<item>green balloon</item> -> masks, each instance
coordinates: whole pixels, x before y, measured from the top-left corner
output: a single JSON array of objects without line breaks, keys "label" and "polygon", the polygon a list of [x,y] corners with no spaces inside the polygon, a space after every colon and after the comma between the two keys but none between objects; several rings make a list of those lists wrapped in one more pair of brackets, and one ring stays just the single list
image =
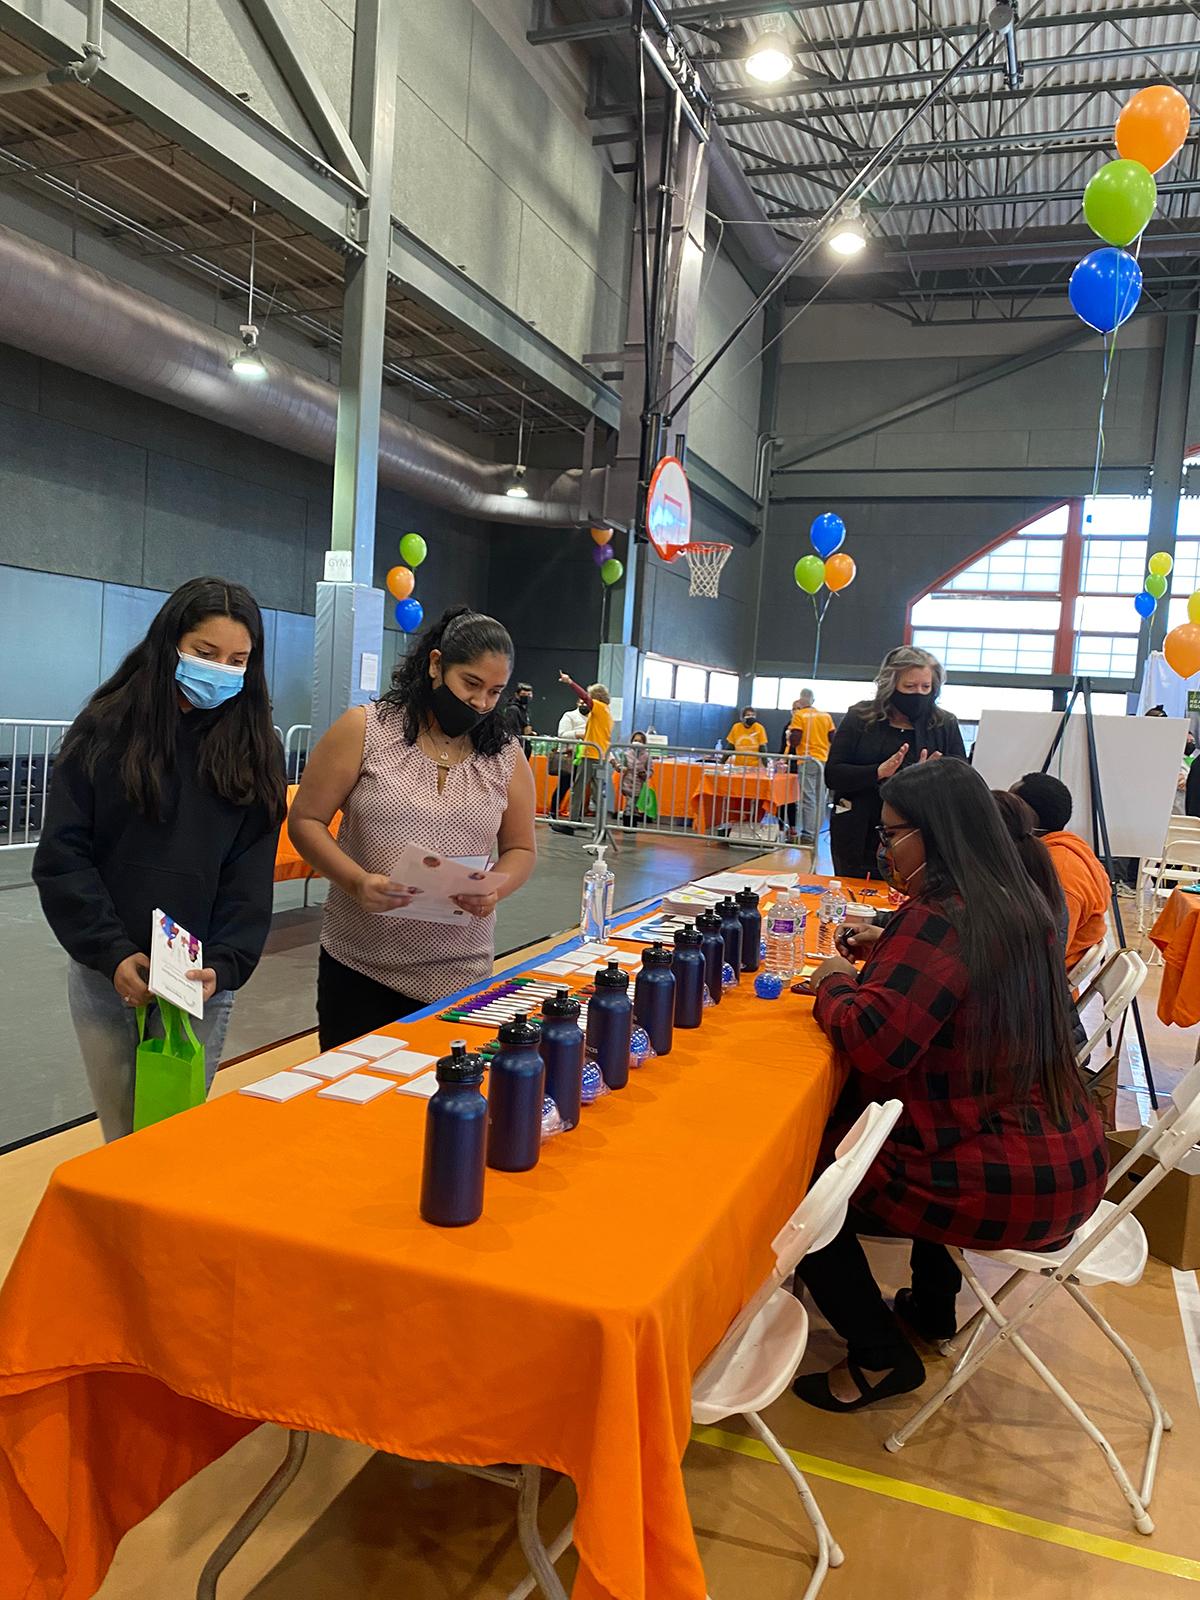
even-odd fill
[{"label": "green balloon", "polygon": [[824,583],[825,563],[819,556],[809,554],[798,560],[794,568],[794,578],[797,585],[805,592],[811,595],[816,594]]},{"label": "green balloon", "polygon": [[1085,218],[1092,231],[1109,244],[1123,248],[1133,242],[1143,231],[1156,209],[1157,189],[1154,177],[1140,162],[1120,159],[1108,162],[1094,175],[1085,188],[1083,203]]},{"label": "green balloon", "polygon": [[411,568],[415,568],[422,564],[428,553],[426,541],[421,535],[414,533],[408,533],[402,537],[399,543],[399,549],[402,560]]},{"label": "green balloon", "polygon": [[1159,599],[1165,595],[1168,587],[1168,582],[1166,577],[1160,574],[1151,572],[1147,575],[1144,585],[1145,591]]},{"label": "green balloon", "polygon": [[623,563],[615,558],[609,558],[600,566],[600,575],[605,586],[611,587],[620,581],[624,573]]}]

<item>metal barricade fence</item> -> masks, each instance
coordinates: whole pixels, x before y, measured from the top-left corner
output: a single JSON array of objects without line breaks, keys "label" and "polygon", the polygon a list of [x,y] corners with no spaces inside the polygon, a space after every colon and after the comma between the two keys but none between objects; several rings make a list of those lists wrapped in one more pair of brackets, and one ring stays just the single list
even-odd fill
[{"label": "metal barricade fence", "polygon": [[689,747],[653,746],[615,743],[602,766],[604,779],[599,785],[603,813],[596,818],[597,836],[605,830],[674,835],[763,849],[792,839],[818,836],[824,809],[823,764],[813,759],[762,754],[751,756]]},{"label": "metal barricade fence", "polygon": [[533,735],[524,741],[535,783],[535,815],[538,820],[547,821],[566,820],[572,816],[572,806],[583,820],[585,813],[590,820],[595,797],[590,791],[585,794],[583,787],[576,794],[576,781],[585,778],[594,779],[595,766],[590,762],[585,775],[581,752],[583,747],[580,741],[550,736]]},{"label": "metal barricade fence", "polygon": [[290,726],[283,741],[287,779],[289,785],[298,783],[304,769],[310,750],[312,727],[308,724],[299,724]]},{"label": "metal barricade fence", "polygon": [[66,721],[0,718],[0,849],[15,849],[36,844],[44,821],[47,797],[56,752],[70,723]]}]

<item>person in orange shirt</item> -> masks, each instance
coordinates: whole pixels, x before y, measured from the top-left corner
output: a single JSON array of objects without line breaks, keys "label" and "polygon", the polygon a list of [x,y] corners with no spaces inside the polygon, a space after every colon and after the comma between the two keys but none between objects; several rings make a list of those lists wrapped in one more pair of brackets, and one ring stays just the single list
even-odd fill
[{"label": "person in orange shirt", "polygon": [[[815,843],[819,833],[820,793],[834,728],[833,718],[827,713],[816,709],[813,690],[805,688],[793,703],[791,719],[784,737],[784,752],[789,758],[789,765],[799,771],[801,793],[799,827],[799,841],[803,844]],[[792,832],[796,830],[796,808],[794,804],[785,808],[785,819]]]},{"label": "person in orange shirt", "polygon": [[[599,782],[606,769],[606,759],[612,740],[614,721],[609,690],[602,683],[595,683],[586,689],[575,683],[566,672],[559,671],[559,681],[572,689],[587,717],[571,799],[571,825],[582,823],[585,817],[589,796],[599,805]],[[552,830],[562,832],[571,831],[562,825],[551,823]]]},{"label": "person in orange shirt", "polygon": [[768,743],[768,736],[753,707],[744,707],[740,721],[734,723],[726,737],[725,742],[733,752],[732,765],[738,767],[759,766],[761,752],[765,750]]},{"label": "person in orange shirt", "polygon": [[1113,889],[1104,866],[1084,840],[1076,834],[1065,831],[1073,810],[1072,794],[1066,785],[1048,773],[1027,774],[1010,789],[1029,805],[1037,816],[1039,834],[1049,853],[1063,890],[1068,916],[1066,963],[1070,970],[1085,952],[1103,939],[1107,928],[1107,916]]}]

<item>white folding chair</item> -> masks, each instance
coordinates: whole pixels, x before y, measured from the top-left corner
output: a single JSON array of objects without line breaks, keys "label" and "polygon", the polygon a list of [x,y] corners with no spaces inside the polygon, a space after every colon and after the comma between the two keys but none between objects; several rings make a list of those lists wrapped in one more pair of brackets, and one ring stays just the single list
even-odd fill
[{"label": "white folding chair", "polygon": [[1102,939],[1087,949],[1075,964],[1068,972],[1068,981],[1073,993],[1078,996],[1097,973],[1112,951],[1110,936],[1107,931]]},{"label": "white folding chair", "polygon": [[759,1413],[777,1399],[790,1384],[808,1343],[808,1317],[803,1303],[784,1285],[804,1256],[827,1246],[843,1226],[851,1199],[902,1111],[900,1101],[869,1105],[837,1148],[835,1160],[818,1179],[771,1244],[777,1261],[769,1277],[736,1318],[693,1382],[692,1421],[712,1425],[734,1415],[742,1416],[790,1477],[818,1539],[818,1559],[803,1600],[814,1600],[830,1566],[841,1566],[844,1554],[831,1535],[807,1481]]},{"label": "white folding chair", "polygon": [[1149,890],[1148,900],[1155,906],[1160,898],[1166,898],[1166,894],[1159,895],[1160,881],[1166,867],[1168,879],[1172,874],[1168,863],[1173,864],[1177,873],[1188,865],[1175,855],[1175,846],[1182,844],[1185,848],[1185,856],[1189,853],[1187,847],[1200,843],[1200,817],[1171,816],[1160,856],[1140,858],[1136,892],[1137,899],[1138,933],[1146,933],[1145,918],[1147,895],[1144,891]]},{"label": "white folding chair", "polygon": [[[1011,1343],[1102,1453],[1129,1506],[1138,1532],[1149,1535],[1155,1530],[1149,1512],[1162,1437],[1173,1425],[1132,1350],[1084,1293],[1085,1289],[1108,1284],[1131,1286],[1140,1281],[1148,1254],[1147,1238],[1133,1211],[1200,1139],[1200,1067],[1196,1065],[1184,1076],[1161,1115],[1142,1135],[1110,1175],[1108,1190],[1144,1156],[1154,1160],[1148,1175],[1136,1182],[1118,1205],[1105,1200],[1065,1246],[1048,1252],[1014,1250],[972,1253],[1014,1268],[1014,1275],[995,1296],[988,1293],[964,1253],[952,1252],[983,1309],[966,1331],[967,1344],[943,1387],[885,1442],[888,1451],[897,1451],[972,1378],[996,1349]],[[1125,1359],[1151,1413],[1150,1435],[1140,1489],[1135,1490],[1126,1470],[1104,1434],[1026,1342],[1020,1331],[1061,1286]]]},{"label": "white folding chair", "polygon": [[[1125,1015],[1146,979],[1148,972],[1147,964],[1139,954],[1130,949],[1121,949],[1112,954],[1077,997],[1076,1009],[1081,1018],[1099,1000],[1100,1011],[1093,1014],[1094,1025],[1075,1055],[1079,1069],[1086,1082],[1095,1079],[1110,1063],[1121,1047]],[[1102,1064],[1096,1068],[1089,1067],[1090,1058],[1104,1035],[1108,1037],[1108,1052]]]}]

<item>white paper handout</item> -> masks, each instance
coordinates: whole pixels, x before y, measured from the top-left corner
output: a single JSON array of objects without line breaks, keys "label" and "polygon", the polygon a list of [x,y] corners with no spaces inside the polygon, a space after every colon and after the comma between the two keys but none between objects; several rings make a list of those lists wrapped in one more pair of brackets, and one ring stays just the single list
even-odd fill
[{"label": "white paper handout", "polygon": [[342,1047],[346,1054],[370,1060],[374,1060],[388,1055],[405,1047],[407,1040],[380,1034],[372,1034],[363,1037]]},{"label": "white paper handout", "polygon": [[391,1090],[396,1086],[389,1080],[378,1078],[366,1073],[357,1073],[333,1083],[329,1084],[318,1091],[318,1098],[342,1100],[353,1103],[364,1104]]},{"label": "white paper handout", "polygon": [[320,1086],[320,1079],[299,1071],[283,1070],[256,1082],[242,1087],[237,1092],[243,1095],[280,1102],[285,1102]]},{"label": "white paper handout", "polygon": [[150,973],[148,987],[153,994],[179,1007],[195,1017],[203,1018],[203,984],[197,980],[188,980],[186,973],[203,966],[203,952],[201,942],[181,927],[159,908],[153,912],[150,945]]},{"label": "white paper handout", "polygon": [[389,917],[436,923],[452,923],[466,920],[470,914],[454,903],[453,896],[487,894],[501,888],[507,881],[507,874],[497,873],[489,867],[487,857],[457,858],[444,857],[429,849],[411,843],[405,845],[389,876],[393,887],[412,896],[409,904],[381,914]]}]

